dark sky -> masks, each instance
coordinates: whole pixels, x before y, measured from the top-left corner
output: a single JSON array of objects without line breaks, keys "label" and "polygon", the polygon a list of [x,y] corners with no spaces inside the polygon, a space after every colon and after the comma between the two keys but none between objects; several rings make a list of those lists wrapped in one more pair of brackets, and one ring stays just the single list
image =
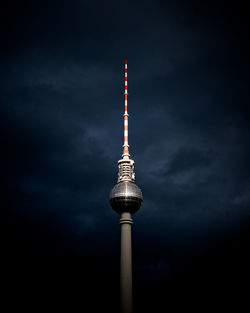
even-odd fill
[{"label": "dark sky", "polygon": [[232,5],[219,1],[76,1],[11,1],[1,7],[1,23],[0,78],[2,203],[1,207],[3,268],[6,278],[5,289],[12,302],[36,312],[39,307],[52,301],[56,307],[70,304],[70,312],[86,312],[83,308],[87,303],[93,306],[88,312],[95,312],[102,307],[118,313],[119,283],[119,246],[120,235],[119,216],[109,206],[108,195],[117,178],[117,162],[122,153],[123,119],[124,59],[128,58],[128,84],[129,136],[131,157],[135,160],[136,182],[142,189],[144,201],[140,211],[133,216],[133,267],[135,312],[176,312],[169,307],[204,310],[208,306],[214,307],[218,300],[222,307],[243,303],[246,296],[243,291],[243,284],[248,281],[250,225],[250,194],[249,147],[250,131],[249,94],[249,17],[245,6],[238,1]]}]

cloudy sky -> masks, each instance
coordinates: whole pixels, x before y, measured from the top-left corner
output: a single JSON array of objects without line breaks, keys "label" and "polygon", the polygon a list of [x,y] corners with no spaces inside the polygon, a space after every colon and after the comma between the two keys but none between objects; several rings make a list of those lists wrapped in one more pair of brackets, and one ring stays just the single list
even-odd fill
[{"label": "cloudy sky", "polygon": [[187,307],[197,305],[197,297],[202,300],[202,307],[221,299],[221,289],[234,296],[246,277],[249,261],[250,190],[249,151],[250,126],[249,101],[249,51],[247,47],[249,22],[245,7],[238,2],[234,7],[220,1],[138,1],[37,1],[13,1],[2,8],[1,21],[0,79],[2,200],[1,217],[4,226],[3,247],[8,292],[16,301],[19,295],[24,305],[31,305],[30,298],[34,299],[35,307],[53,298],[56,305],[64,298],[74,297],[74,303],[91,303],[93,312],[99,307],[108,307],[110,312],[117,312],[119,292],[119,246],[120,234],[119,217],[109,206],[108,195],[117,178],[117,162],[122,153],[123,119],[124,59],[128,58],[128,84],[129,136],[131,157],[135,160],[136,182],[142,189],[144,200],[142,207],[133,217],[133,264],[135,313],[151,308],[151,312],[163,312],[170,304],[181,306],[180,298],[186,300]]}]

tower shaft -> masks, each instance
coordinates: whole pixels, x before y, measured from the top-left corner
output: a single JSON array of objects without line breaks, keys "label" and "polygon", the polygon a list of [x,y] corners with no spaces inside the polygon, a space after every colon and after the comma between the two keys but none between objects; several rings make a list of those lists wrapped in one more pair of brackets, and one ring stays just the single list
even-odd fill
[{"label": "tower shaft", "polygon": [[131,214],[127,212],[121,213],[120,225],[121,223],[121,251],[120,274],[120,295],[121,309],[121,313],[132,313],[132,258],[131,235],[131,227],[132,223]]}]

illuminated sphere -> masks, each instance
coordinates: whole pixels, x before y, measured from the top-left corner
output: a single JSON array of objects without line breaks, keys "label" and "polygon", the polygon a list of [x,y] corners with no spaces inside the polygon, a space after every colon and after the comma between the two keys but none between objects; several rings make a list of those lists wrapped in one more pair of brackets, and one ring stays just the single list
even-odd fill
[{"label": "illuminated sphere", "polygon": [[115,185],[112,189],[110,193],[109,200],[112,207],[116,212],[120,214],[124,212],[135,213],[140,207],[143,200],[141,189],[134,183],[130,181],[122,181]]}]

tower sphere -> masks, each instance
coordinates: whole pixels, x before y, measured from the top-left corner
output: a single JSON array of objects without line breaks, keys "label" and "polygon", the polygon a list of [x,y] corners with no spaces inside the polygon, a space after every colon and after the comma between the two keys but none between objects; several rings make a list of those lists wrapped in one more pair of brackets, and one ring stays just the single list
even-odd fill
[{"label": "tower sphere", "polygon": [[140,207],[143,200],[142,193],[139,187],[134,183],[130,181],[122,181],[115,185],[112,189],[110,193],[109,200],[112,207],[116,212],[120,214],[124,212],[135,213]]}]

